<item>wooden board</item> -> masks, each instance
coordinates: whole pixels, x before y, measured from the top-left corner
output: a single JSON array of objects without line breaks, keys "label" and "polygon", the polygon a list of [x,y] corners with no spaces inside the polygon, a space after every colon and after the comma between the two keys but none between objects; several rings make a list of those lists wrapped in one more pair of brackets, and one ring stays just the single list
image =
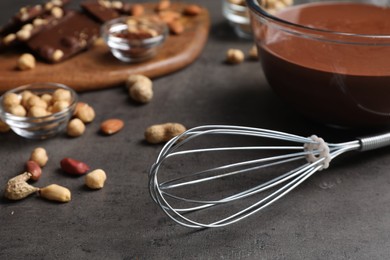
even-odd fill
[{"label": "wooden board", "polygon": [[[147,76],[151,78],[159,77],[176,71],[194,62],[201,52],[207,40],[210,22],[208,12],[204,7],[201,14],[195,17],[183,16],[182,20],[186,28],[183,34],[179,35],[169,35],[167,39],[155,57],[150,60],[144,62],[131,64],[121,62],[112,56],[107,46],[94,46],[89,50],[59,64],[48,64],[38,61],[36,66],[33,70],[27,71],[20,71],[16,69],[16,62],[21,53],[2,53],[0,56],[0,92],[22,85],[37,82],[56,82],[68,85],[78,91],[85,91],[113,87],[123,83],[129,75],[139,73]],[[175,3],[171,8],[176,11],[181,11],[185,5],[182,3]],[[154,7],[152,4],[144,4],[150,11]]]}]

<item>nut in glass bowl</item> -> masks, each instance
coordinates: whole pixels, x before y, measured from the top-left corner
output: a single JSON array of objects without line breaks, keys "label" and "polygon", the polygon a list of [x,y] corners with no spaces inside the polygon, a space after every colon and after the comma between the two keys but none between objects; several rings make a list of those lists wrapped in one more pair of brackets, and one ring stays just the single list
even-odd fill
[{"label": "nut in glass bowl", "polygon": [[77,93],[72,89],[64,85],[56,83],[34,83],[12,89],[4,93],[0,98],[0,117],[14,132],[20,136],[31,139],[45,139],[53,136],[63,131],[66,127],[69,120],[72,116],[78,100]]},{"label": "nut in glass bowl", "polygon": [[135,17],[129,16],[127,17],[122,17],[111,20],[107,22],[102,26],[101,33],[103,38],[114,56],[121,61],[126,62],[140,62],[154,57],[157,53],[159,48],[165,40],[168,34],[168,29],[165,23],[155,16],[145,16]]}]

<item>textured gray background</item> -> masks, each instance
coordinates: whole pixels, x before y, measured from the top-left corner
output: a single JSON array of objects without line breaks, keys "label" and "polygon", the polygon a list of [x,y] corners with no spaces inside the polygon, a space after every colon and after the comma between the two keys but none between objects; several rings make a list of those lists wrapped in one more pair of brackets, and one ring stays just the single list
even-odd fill
[{"label": "textured gray background", "polygon": [[[0,135],[0,192],[8,179],[22,172],[24,163],[34,147],[42,146],[47,149],[50,159],[42,178],[36,185],[41,186],[56,183],[69,187],[73,195],[72,202],[65,204],[51,203],[34,197],[18,202],[11,202],[0,198],[0,259],[388,259],[390,252],[390,190],[390,157],[388,148],[362,154],[351,154],[335,160],[329,169],[316,174],[283,199],[262,212],[234,225],[225,228],[194,231],[175,224],[166,217],[150,198],[147,189],[148,169],[162,147],[144,144],[143,133],[146,127],[152,124],[170,121],[181,122],[189,127],[207,124],[234,124],[270,128],[303,135],[317,134],[330,141],[350,140],[359,132],[328,128],[305,120],[284,104],[267,85],[258,62],[246,62],[237,66],[228,66],[223,63],[225,52],[230,46],[248,50],[252,42],[237,39],[221,14],[221,1],[197,1],[209,9],[212,21],[209,39],[202,54],[194,64],[173,74],[154,80],[155,96],[151,103],[143,106],[137,105],[129,100],[123,87],[80,93],[80,99],[93,105],[97,114],[95,121],[89,125],[84,136],[74,139],[61,135],[45,141],[35,141],[23,139],[12,133]],[[85,161],[93,168],[104,168],[109,176],[105,189],[94,192],[86,191],[82,178],[70,178],[62,174],[59,168],[59,160],[68,156]],[[114,117],[123,118],[126,124],[123,131],[111,137],[105,137],[98,134],[99,124],[103,119]],[[0,1],[0,22],[4,23],[21,5],[39,1],[16,0],[12,1]]]}]

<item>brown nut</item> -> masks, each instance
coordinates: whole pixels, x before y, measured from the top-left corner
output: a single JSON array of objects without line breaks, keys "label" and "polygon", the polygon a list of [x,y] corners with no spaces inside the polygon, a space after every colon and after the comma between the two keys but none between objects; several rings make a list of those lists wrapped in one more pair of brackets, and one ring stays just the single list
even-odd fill
[{"label": "brown nut", "polygon": [[175,20],[169,23],[168,24],[169,29],[172,34],[179,35],[183,33],[184,31],[184,27],[182,23],[178,20]]},{"label": "brown nut", "polygon": [[192,4],[187,6],[186,6],[183,11],[184,14],[187,15],[191,16],[195,16],[200,14],[202,10],[198,5]]},{"label": "brown nut", "polygon": [[60,161],[61,169],[65,172],[69,174],[76,175],[82,175],[88,172],[90,168],[86,163],[70,158],[65,158]]},{"label": "brown nut", "polygon": [[101,169],[97,169],[93,171],[92,171],[85,176],[85,182],[86,186],[92,189],[99,189],[103,188],[104,185],[107,178],[106,173]]},{"label": "brown nut", "polygon": [[35,181],[37,181],[40,177],[42,173],[42,170],[40,166],[34,161],[29,160],[29,161],[26,162],[26,172],[30,173],[31,175],[31,179]]},{"label": "brown nut", "polygon": [[36,61],[34,56],[28,53],[24,53],[26,54],[21,55],[18,60],[17,63],[17,67],[18,69],[23,71],[25,70],[29,70],[34,69],[36,65]]},{"label": "brown nut", "polygon": [[108,119],[101,123],[100,128],[102,133],[107,134],[105,135],[110,135],[114,134],[118,132],[124,127],[124,123],[123,120],[117,119]]},{"label": "brown nut", "polygon": [[168,24],[173,21],[179,19],[181,16],[181,14],[177,12],[168,10],[164,11],[160,11],[158,14],[161,20]]},{"label": "brown nut", "polygon": [[144,7],[140,4],[133,4],[131,7],[130,11],[132,16],[140,16],[144,14]]},{"label": "brown nut", "polygon": [[22,199],[39,190],[39,189],[27,183],[27,180],[29,180],[31,176],[31,173],[26,172],[24,173],[19,175],[9,180],[7,183],[4,195],[7,198],[13,200],[18,200]]},{"label": "brown nut", "polygon": [[34,161],[41,167],[45,166],[46,165],[48,160],[48,156],[46,151],[44,148],[40,147],[36,148],[35,148],[31,154],[30,159],[30,160]]},{"label": "brown nut", "polygon": [[160,124],[151,126],[147,128],[144,135],[147,142],[152,144],[156,144],[169,141],[172,138],[176,136],[181,134],[186,131],[186,127],[181,124],[177,123],[167,123],[163,124]]},{"label": "brown nut", "polygon": [[69,202],[71,199],[71,194],[70,190],[62,186],[56,184],[52,184],[43,188],[39,189],[39,195],[44,198],[50,200],[61,202]]},{"label": "brown nut", "polygon": [[170,1],[168,0],[160,0],[158,4],[156,5],[155,9],[156,11],[160,11],[168,9],[171,5]]}]

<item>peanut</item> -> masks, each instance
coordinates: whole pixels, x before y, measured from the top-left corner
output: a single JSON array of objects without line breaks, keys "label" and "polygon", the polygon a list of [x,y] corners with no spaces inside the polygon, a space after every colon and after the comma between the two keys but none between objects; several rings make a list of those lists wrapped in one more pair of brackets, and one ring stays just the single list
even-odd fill
[{"label": "peanut", "polygon": [[44,148],[40,147],[34,149],[30,157],[30,160],[34,161],[41,167],[45,166],[48,160],[48,156],[46,151]]},{"label": "peanut", "polygon": [[83,123],[89,123],[93,121],[95,117],[95,112],[93,108],[86,103],[80,102],[77,103],[74,115],[75,117],[80,119]]},{"label": "peanut", "polygon": [[130,97],[134,100],[141,103],[148,103],[153,97],[153,84],[151,80],[145,76],[139,74],[135,74],[128,77],[126,84]]},{"label": "peanut", "polygon": [[36,61],[34,56],[28,53],[24,53],[26,54],[21,55],[18,60],[17,63],[17,67],[18,69],[23,71],[26,70],[30,70],[35,68],[36,66]]},{"label": "peanut", "polygon": [[116,133],[120,131],[124,126],[124,122],[122,120],[118,119],[108,119],[101,123],[100,128],[102,132],[103,133],[107,135],[111,135]]},{"label": "peanut", "polygon": [[86,163],[70,158],[65,158],[60,161],[61,169],[65,172],[69,174],[76,175],[82,175],[88,172],[90,168]]},{"label": "peanut", "polygon": [[9,199],[14,200],[18,200],[22,199],[39,190],[39,189],[27,183],[27,180],[29,180],[31,176],[31,173],[26,172],[24,173],[19,175],[9,180],[6,186],[4,196]]},{"label": "peanut", "polygon": [[232,64],[238,64],[243,62],[244,60],[244,54],[241,50],[237,49],[229,49],[226,54],[226,59],[227,63]]},{"label": "peanut", "polygon": [[31,180],[37,181],[40,177],[42,173],[42,170],[40,166],[34,161],[29,160],[29,161],[26,162],[26,172],[30,173],[31,175]]},{"label": "peanut", "polygon": [[160,124],[151,126],[147,128],[144,135],[147,142],[152,144],[156,144],[169,141],[172,138],[176,136],[181,134],[186,131],[186,127],[181,124],[177,123],[167,123],[163,124]]},{"label": "peanut", "polygon": [[99,169],[95,169],[97,170],[92,171],[85,176],[85,182],[86,186],[92,189],[99,189],[103,188],[104,185],[106,180],[107,179],[106,174],[103,170]]},{"label": "peanut", "polygon": [[56,184],[52,184],[43,188],[39,189],[39,195],[44,198],[50,200],[61,202],[69,202],[71,199],[71,194],[70,190],[62,186]]},{"label": "peanut", "polygon": [[85,128],[86,128],[84,123],[79,119],[78,118],[74,118],[68,123],[67,128],[67,134],[72,137],[77,137],[83,135],[84,131],[85,133]]}]

